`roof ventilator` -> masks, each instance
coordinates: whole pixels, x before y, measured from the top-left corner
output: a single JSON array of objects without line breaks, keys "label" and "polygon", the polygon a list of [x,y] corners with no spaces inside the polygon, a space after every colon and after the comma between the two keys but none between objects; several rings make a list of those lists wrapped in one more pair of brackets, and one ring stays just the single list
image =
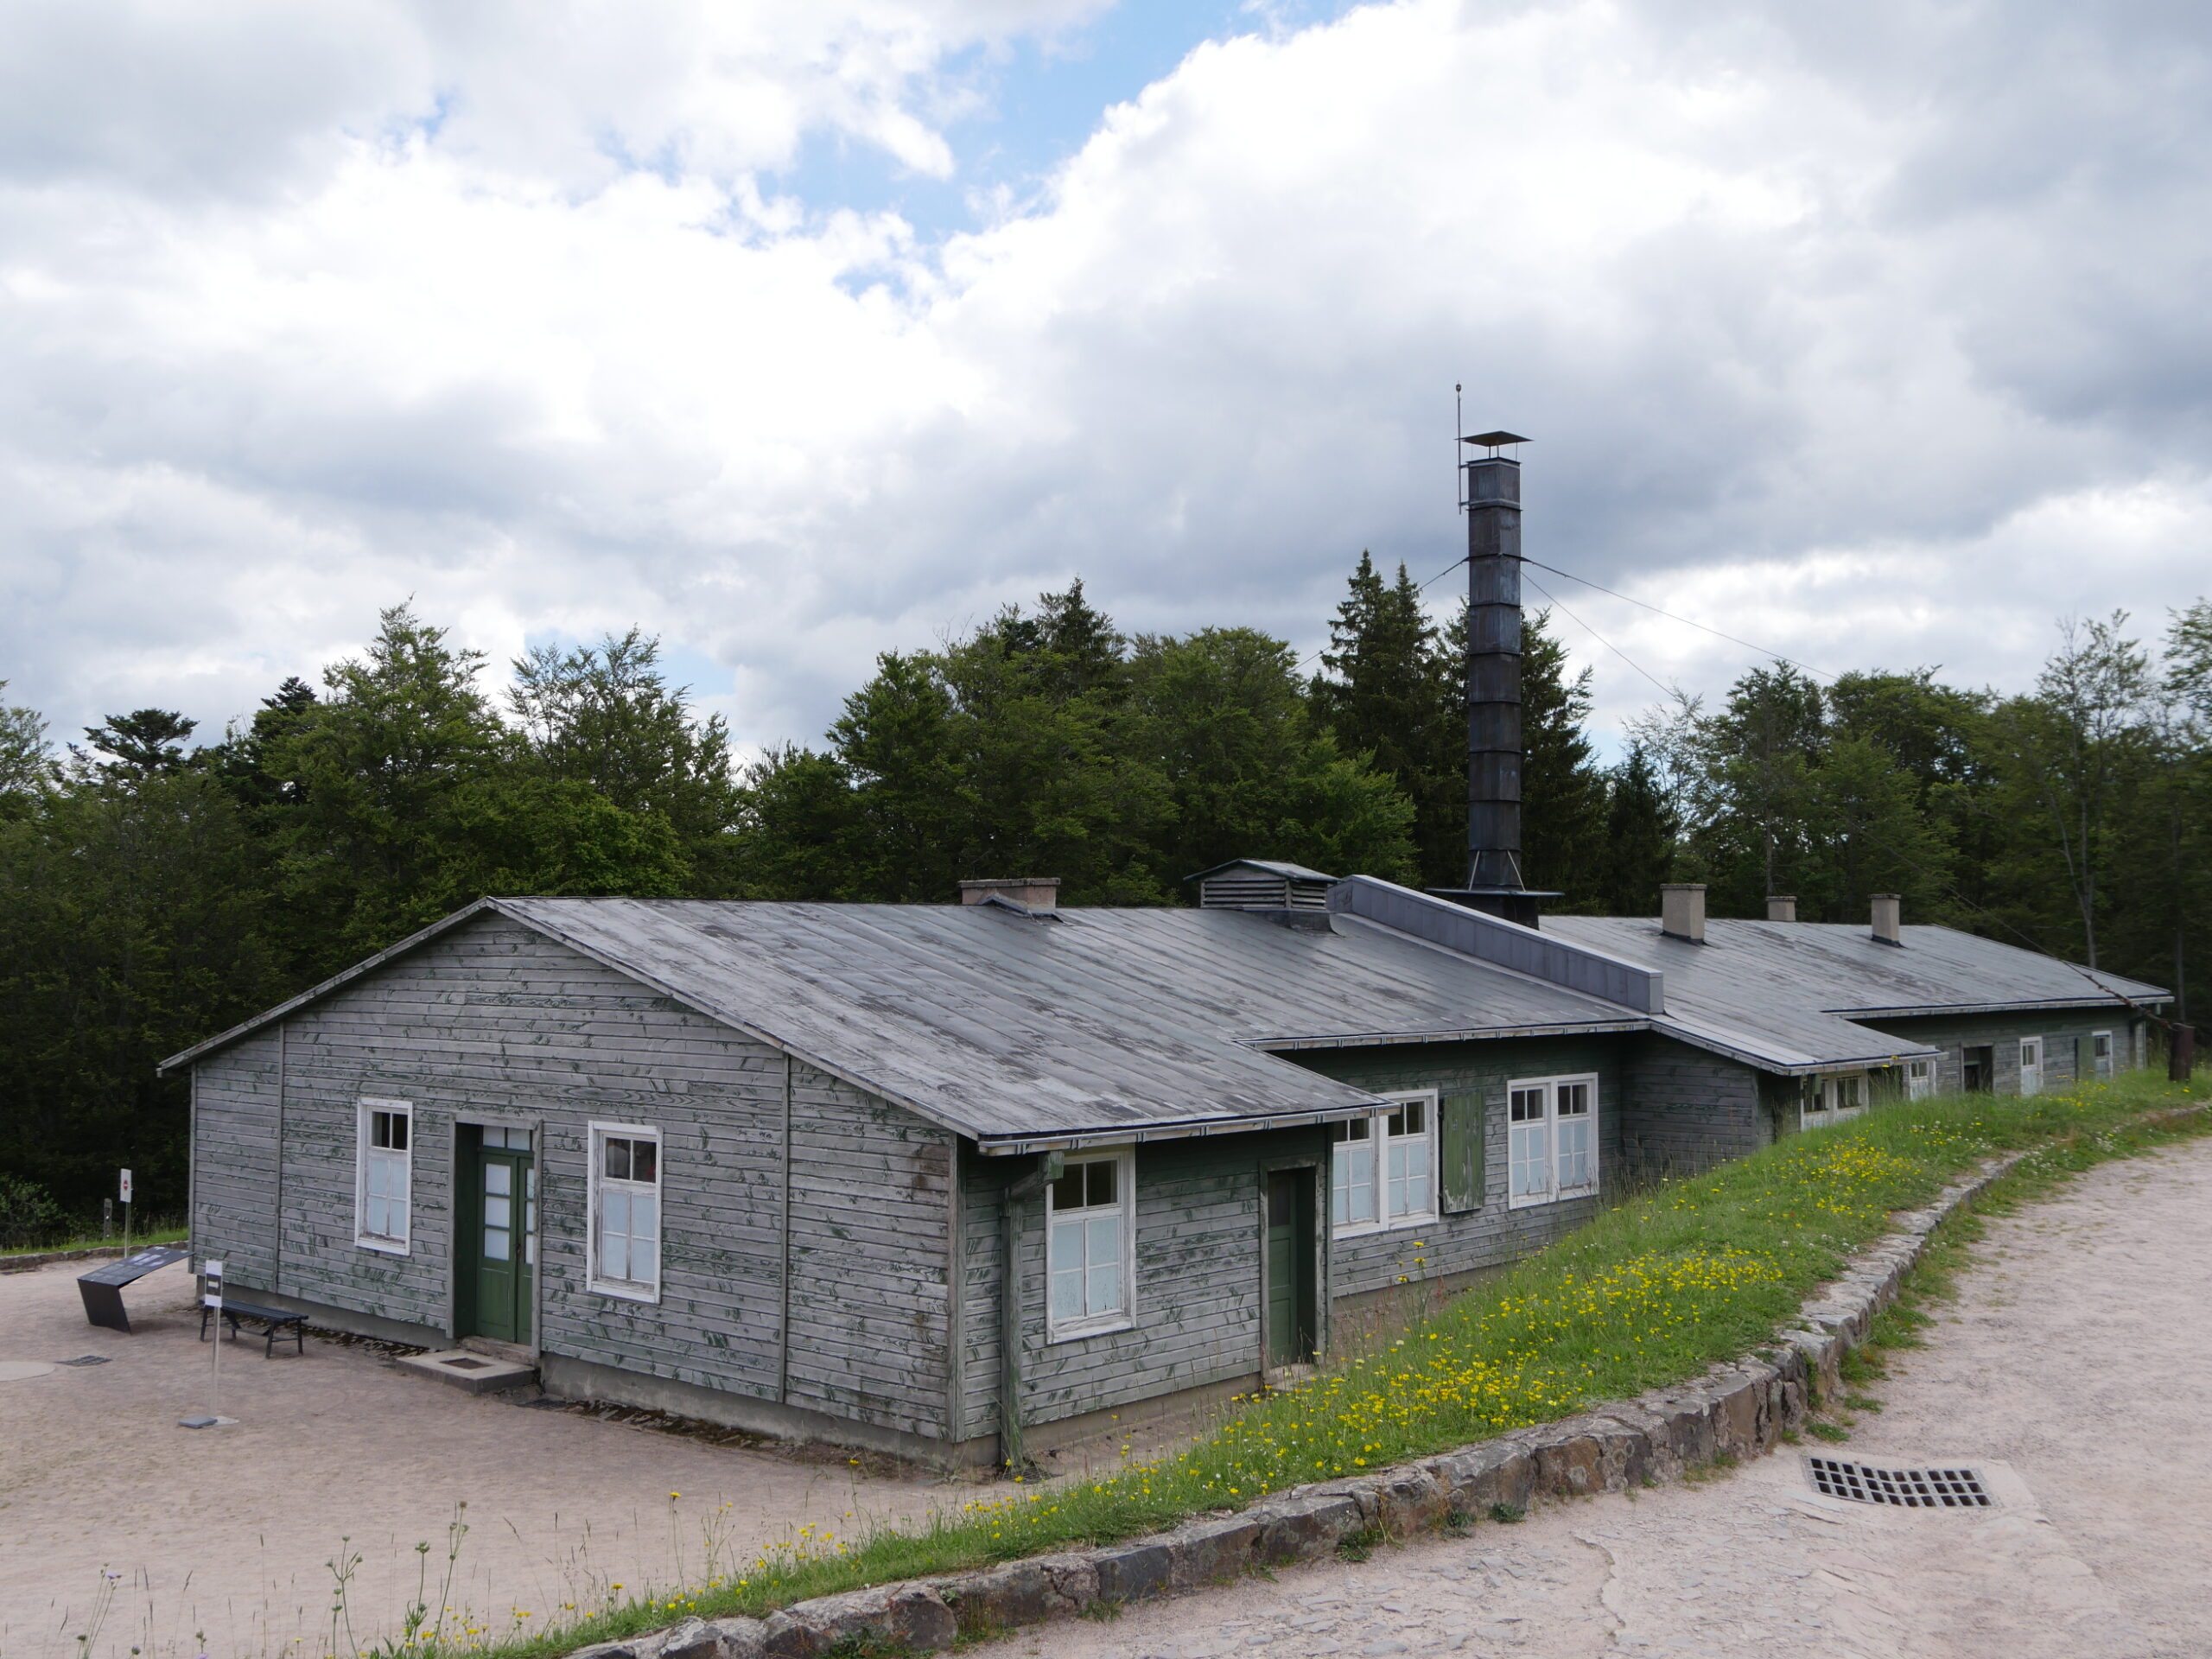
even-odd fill
[{"label": "roof ventilator", "polygon": [[1013,911],[1025,916],[1057,919],[1057,899],[1060,878],[1030,878],[964,879],[958,883],[963,906],[988,905]]},{"label": "roof ventilator", "polygon": [[1766,901],[1768,921],[1777,923],[1794,923],[1798,919],[1796,912],[1796,898],[1793,895],[1769,895]]},{"label": "roof ventilator", "polygon": [[1329,908],[1328,893],[1336,878],[1302,867],[1280,861],[1243,859],[1225,863],[1187,879],[1198,881],[1201,909],[1287,910],[1324,912]]},{"label": "roof ventilator", "polygon": [[1893,893],[1871,895],[1872,923],[1872,936],[1877,941],[1891,945],[1902,945],[1901,929],[1901,897]]}]

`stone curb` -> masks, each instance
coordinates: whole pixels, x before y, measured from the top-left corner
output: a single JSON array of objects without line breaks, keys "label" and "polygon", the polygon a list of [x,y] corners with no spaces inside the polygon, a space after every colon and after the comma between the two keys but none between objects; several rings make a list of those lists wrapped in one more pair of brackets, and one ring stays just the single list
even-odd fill
[{"label": "stone curb", "polygon": [[120,1258],[124,1253],[120,1247],[104,1246],[30,1253],[18,1255],[0,1256],[0,1273],[26,1271],[56,1263],[108,1257]]},{"label": "stone curb", "polygon": [[817,1659],[836,1647],[938,1651],[958,1639],[1076,1615],[1099,1603],[1118,1604],[1234,1580],[1248,1570],[1325,1557],[1348,1535],[1365,1531],[1398,1537],[1443,1526],[1452,1516],[1483,1516],[1496,1504],[1525,1509],[1534,1499],[1576,1497],[1671,1479],[1726,1454],[1741,1459],[1767,1453],[1809,1418],[1811,1381],[1822,1398],[1837,1393],[1843,1357],[1864,1339],[1937,1224],[2027,1154],[1988,1159],[1975,1175],[1946,1188],[1928,1209],[1900,1214],[1898,1229],[1851,1259],[1769,1351],[1714,1367],[1702,1377],[1361,1478],[1294,1488],[1230,1517],[1197,1520],[1160,1535],[931,1579],[905,1581],[798,1603],[767,1618],[702,1620],[573,1651],[567,1659]]}]

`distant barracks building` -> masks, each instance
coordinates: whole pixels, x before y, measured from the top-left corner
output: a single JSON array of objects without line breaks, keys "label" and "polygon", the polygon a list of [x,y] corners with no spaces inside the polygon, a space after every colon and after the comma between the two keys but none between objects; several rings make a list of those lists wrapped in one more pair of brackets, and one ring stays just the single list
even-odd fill
[{"label": "distant barracks building", "polygon": [[513,1363],[553,1394],[645,1405],[777,1435],[814,1437],[953,1465],[990,1466],[1236,1391],[1327,1354],[1332,1333],[1410,1285],[1444,1292],[1525,1255],[1592,1217],[1611,1182],[1707,1166],[1890,1098],[1962,1089],[2028,1095],[2140,1061],[2146,1015],[2168,993],[1946,928],[1901,925],[1895,900],[1877,897],[1868,926],[1800,924],[1783,899],[1766,921],[1706,919],[1700,887],[1666,888],[1660,918],[1544,918],[1519,879],[1519,473],[1499,432],[1469,467],[1471,836],[1469,885],[1443,894],[1254,860],[1203,873],[1198,909],[1058,909],[1052,880],[969,881],[955,906],[487,898],[283,1005],[163,1063],[192,1075],[192,1249],[224,1262],[229,1294],[345,1330]]}]

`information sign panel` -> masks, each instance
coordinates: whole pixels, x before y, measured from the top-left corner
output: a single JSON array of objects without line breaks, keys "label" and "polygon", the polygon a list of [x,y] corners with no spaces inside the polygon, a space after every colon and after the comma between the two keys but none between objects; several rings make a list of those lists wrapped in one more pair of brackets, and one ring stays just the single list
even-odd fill
[{"label": "information sign panel", "polygon": [[123,1259],[79,1275],[78,1281],[88,1321],[93,1325],[129,1332],[130,1328],[121,1295],[121,1289],[150,1273],[188,1257],[188,1251],[181,1248],[162,1246],[145,1248]]}]

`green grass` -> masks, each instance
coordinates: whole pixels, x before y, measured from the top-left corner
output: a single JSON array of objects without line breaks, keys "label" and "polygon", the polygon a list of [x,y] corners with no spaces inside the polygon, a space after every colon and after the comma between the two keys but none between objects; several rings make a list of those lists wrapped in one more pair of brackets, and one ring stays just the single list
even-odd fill
[{"label": "green grass", "polygon": [[[803,1529],[793,1542],[701,1586],[588,1611],[566,1629],[527,1637],[482,1632],[467,1646],[504,1659],[531,1659],[653,1628],[687,1615],[759,1614],[813,1596],[1157,1531],[1195,1514],[1243,1508],[1267,1493],[1309,1481],[1356,1475],[1673,1382],[1765,1344],[1847,1255],[1890,1229],[1892,1211],[1925,1205],[1948,1180],[1991,1153],[2036,1147],[2005,1180],[2000,1203],[2037,1192],[2081,1167],[2203,1130],[2202,1120],[2147,1125],[2146,1110],[2188,1103],[2193,1091],[2142,1074],[2030,1101],[1978,1096],[1894,1105],[1626,1201],[1504,1275],[1460,1294],[1390,1344],[1333,1369],[1295,1392],[1243,1400],[1197,1446],[1101,1478],[1002,1486],[951,1513],[846,1540]],[[1878,1378],[1880,1345],[1913,1342],[1919,1297],[1937,1293],[1961,1245],[1946,1243],[1931,1255],[1931,1275],[1883,1320],[1847,1379]]]},{"label": "green grass", "polygon": [[[0,1249],[0,1261],[20,1256],[88,1249],[119,1248],[122,1242],[119,1229],[112,1237],[104,1239],[90,1233],[43,1244]],[[145,1231],[134,1230],[130,1240],[133,1250],[148,1246],[183,1243],[188,1233],[184,1224],[162,1223]]]}]

